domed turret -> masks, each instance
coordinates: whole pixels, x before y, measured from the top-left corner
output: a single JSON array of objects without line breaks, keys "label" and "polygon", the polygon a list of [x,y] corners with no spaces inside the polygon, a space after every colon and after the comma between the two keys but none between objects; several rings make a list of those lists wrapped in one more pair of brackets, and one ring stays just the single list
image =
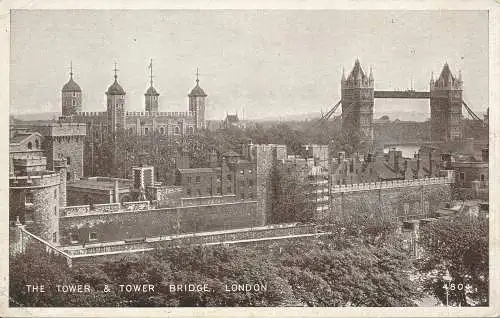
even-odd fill
[{"label": "domed turret", "polygon": [[145,94],[145,110],[148,112],[158,112],[158,96],[160,95],[153,86],[153,70],[152,58],[149,67],[151,73],[150,74],[150,86],[147,90]]},{"label": "domed turret", "polygon": [[82,91],[79,85],[74,81],[73,77],[72,66],[72,62],[70,65],[70,78],[68,82],[64,85],[61,91],[62,95],[62,100],[61,98],[62,106],[62,116],[71,116],[76,114],[76,113],[81,111],[82,105]]},{"label": "domed turret", "polygon": [[110,86],[109,87],[106,93],[106,94],[111,95],[124,95],[126,94],[124,90],[121,86],[117,81],[117,76],[115,73],[115,78],[114,83]]},{"label": "domed turret", "polygon": [[199,81],[200,80],[196,79],[196,86],[193,88],[188,96],[191,97],[197,97],[201,96],[202,97],[206,97],[207,95],[204,91],[199,85]]},{"label": "domed turret", "polygon": [[71,76],[69,81],[63,86],[62,91],[63,92],[80,92],[82,91],[79,85],[74,81],[72,75],[73,75],[71,72]]},{"label": "domed turret", "polygon": [[106,93],[107,97],[108,126],[113,133],[120,130],[125,129],[126,118],[125,99],[125,93],[124,89],[120,86],[117,80],[117,74],[116,63],[115,61],[114,76],[114,82],[108,89]]},{"label": "domed turret", "polygon": [[191,91],[188,96],[189,98],[189,111],[195,114],[196,125],[196,129],[203,128],[205,123],[204,119],[205,109],[205,99],[207,95],[204,91],[199,85],[199,77],[198,79],[199,73],[197,68],[196,79],[196,85]]}]

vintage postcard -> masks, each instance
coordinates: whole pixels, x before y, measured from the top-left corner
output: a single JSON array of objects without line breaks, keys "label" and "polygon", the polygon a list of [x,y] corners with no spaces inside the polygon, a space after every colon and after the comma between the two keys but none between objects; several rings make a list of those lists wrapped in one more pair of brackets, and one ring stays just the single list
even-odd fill
[{"label": "vintage postcard", "polygon": [[249,316],[498,316],[498,222],[494,207],[497,175],[494,163],[498,131],[498,5],[484,0],[474,7],[450,2],[413,6],[408,2],[357,4],[331,7],[315,3],[263,4],[189,3],[181,7],[158,3],[102,2],[100,8],[84,2],[39,4],[19,2],[2,8],[4,102],[3,220],[1,224],[4,256],[1,316]]}]

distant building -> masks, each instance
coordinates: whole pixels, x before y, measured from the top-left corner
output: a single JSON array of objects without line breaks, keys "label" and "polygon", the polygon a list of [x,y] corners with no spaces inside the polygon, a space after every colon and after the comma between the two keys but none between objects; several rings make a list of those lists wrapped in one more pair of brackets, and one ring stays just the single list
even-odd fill
[{"label": "distant building", "polygon": [[82,91],[80,87],[74,80],[72,70],[70,74],[70,80],[62,87],[62,115],[61,120],[72,122],[81,122],[87,124],[89,132],[88,137],[94,139],[102,139],[102,135],[108,135],[113,134],[120,130],[124,130],[131,135],[147,135],[156,134],[172,136],[183,136],[189,134],[193,134],[195,130],[205,128],[206,93],[199,85],[199,80],[197,74],[195,86],[188,95],[188,112],[165,112],[159,111],[159,94],[152,84],[152,61],[150,65],[151,73],[150,85],[144,94],[145,102],[145,111],[139,112],[127,111],[125,96],[126,92],[118,82],[118,77],[115,68],[114,81],[106,92],[107,106],[106,112],[84,112],[81,95]]},{"label": "distant building", "polygon": [[[276,168],[277,179],[275,201],[282,201],[287,199],[291,190],[290,187],[300,186],[299,190],[305,195],[307,209],[312,213],[311,218],[316,214],[321,213],[329,209],[329,173],[326,167],[319,165],[319,161],[315,158],[304,158],[294,155],[290,155],[285,159],[278,161]],[[293,184],[289,184],[286,180],[293,180]]]},{"label": "distant building", "polygon": [[232,150],[221,155],[221,160],[216,167],[202,168],[191,168],[177,169],[175,185],[180,186],[184,189],[184,194],[188,197],[196,197],[233,194],[238,198],[242,200],[247,199],[255,199],[257,194],[256,191],[256,182],[257,174],[255,161],[250,161],[248,156],[243,157]]},{"label": "distant building", "polygon": [[458,187],[467,188],[480,188],[484,189],[488,188],[489,180],[489,149],[485,148],[483,151],[483,155],[480,161],[477,160],[473,157],[465,155],[459,156],[454,156],[454,157],[451,163],[452,169],[456,170],[456,183]]},{"label": "distant building", "polygon": [[234,126],[235,127],[240,127],[241,129],[240,121],[238,117],[238,116],[237,112],[236,114],[226,114],[226,117],[224,121],[224,126],[226,129]]},{"label": "distant building", "polygon": [[314,158],[315,162],[319,165],[325,168],[328,168],[328,165],[330,154],[329,155],[330,150],[328,145],[319,145],[313,144],[311,145],[304,145],[303,147],[305,151],[305,157],[308,158]]},{"label": "distant building", "polygon": [[463,102],[462,98],[463,84],[461,73],[456,78],[452,73],[447,63],[445,63],[440,75],[436,80],[431,75],[430,86],[431,129],[431,140],[434,142],[447,142],[451,140],[459,140],[462,136],[462,106]]},{"label": "distant building", "polygon": [[374,77],[370,68],[370,75],[366,75],[362,69],[358,59],[356,59],[353,69],[346,78],[343,71],[341,83],[342,123],[342,129],[349,132],[360,135],[362,142],[366,143],[370,150],[373,146],[374,139],[373,128],[374,89]]}]

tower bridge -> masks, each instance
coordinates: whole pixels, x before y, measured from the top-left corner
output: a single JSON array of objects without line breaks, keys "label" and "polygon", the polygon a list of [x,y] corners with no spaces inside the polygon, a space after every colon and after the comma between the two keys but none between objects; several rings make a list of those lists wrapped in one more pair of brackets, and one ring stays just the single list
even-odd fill
[{"label": "tower bridge", "polygon": [[320,119],[325,120],[330,118],[338,108],[342,107],[342,130],[359,134],[371,149],[374,141],[373,126],[373,117],[374,99],[379,98],[402,99],[429,99],[431,114],[431,142],[445,142],[462,139],[462,106],[467,110],[471,117],[482,122],[480,118],[476,115],[464,101],[462,96],[463,84],[461,73],[456,78],[452,73],[447,63],[445,63],[440,74],[436,80],[432,74],[429,84],[429,91],[423,91],[407,90],[403,91],[391,90],[375,90],[373,73],[370,67],[369,75],[365,74],[357,58],[353,68],[347,77],[343,70],[341,82],[341,99]]},{"label": "tower bridge", "polygon": [[405,91],[374,91],[374,98],[381,98],[402,99],[429,99],[430,97],[430,92],[428,91],[418,91],[409,90]]}]

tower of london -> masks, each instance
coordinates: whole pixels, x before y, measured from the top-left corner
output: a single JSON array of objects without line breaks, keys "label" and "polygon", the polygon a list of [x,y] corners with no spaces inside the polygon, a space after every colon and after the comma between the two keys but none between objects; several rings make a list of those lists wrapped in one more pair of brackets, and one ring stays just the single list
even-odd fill
[{"label": "tower of london", "polygon": [[189,94],[188,110],[184,112],[167,112],[159,110],[159,94],[153,85],[152,60],[150,66],[151,71],[150,84],[145,93],[144,111],[128,111],[125,98],[126,90],[119,84],[116,66],[114,71],[114,80],[105,93],[107,102],[106,111],[90,112],[84,111],[82,103],[82,90],[73,78],[74,73],[71,67],[69,81],[62,87],[62,115],[61,120],[65,121],[86,123],[88,136],[93,139],[108,134],[112,135],[119,131],[124,131],[130,135],[147,135],[155,133],[168,136],[183,136],[192,134],[197,130],[205,127],[205,118],[206,94],[199,84],[198,71],[196,77],[196,84]]}]

